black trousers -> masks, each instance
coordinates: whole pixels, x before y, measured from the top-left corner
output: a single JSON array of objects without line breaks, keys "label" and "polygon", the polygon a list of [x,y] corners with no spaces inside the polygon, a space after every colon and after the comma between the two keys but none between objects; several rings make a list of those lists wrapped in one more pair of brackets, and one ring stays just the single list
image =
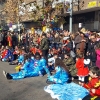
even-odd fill
[{"label": "black trousers", "polygon": [[[90,95],[88,95],[81,100],[92,100],[91,98],[94,98]],[[100,97],[98,97],[93,100],[96,100],[100,100]]]},{"label": "black trousers", "polygon": [[48,51],[50,50],[42,50],[42,54],[44,58],[44,60],[45,58],[48,64]]}]

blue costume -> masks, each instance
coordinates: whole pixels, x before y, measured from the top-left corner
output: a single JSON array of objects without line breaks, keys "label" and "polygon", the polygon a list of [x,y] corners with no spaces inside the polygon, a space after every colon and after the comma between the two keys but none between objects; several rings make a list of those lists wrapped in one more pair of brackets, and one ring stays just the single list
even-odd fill
[{"label": "blue costume", "polygon": [[14,59],[13,52],[9,49],[8,48],[7,55],[1,60],[3,61],[7,61],[8,59],[11,63]]},{"label": "blue costume", "polygon": [[44,87],[44,90],[49,93],[50,93],[50,94],[53,99],[64,100],[82,100],[85,96],[89,94],[89,91],[87,90],[83,87],[79,85],[72,82],[72,83],[58,84],[54,84],[47,86]]},{"label": "blue costume", "polygon": [[13,80],[23,79],[24,78],[29,77],[33,77],[41,75],[39,74],[43,75],[45,73],[45,69],[47,65],[46,64],[46,60],[44,59],[37,60],[35,59],[31,59],[28,61],[26,61],[21,70],[22,71],[17,72],[19,73],[9,74],[11,75]]},{"label": "blue costume", "polygon": [[67,82],[69,78],[69,76],[67,72],[62,68],[59,66],[55,68],[56,72],[53,76],[49,76],[47,80],[51,81],[52,82],[62,84]]},{"label": "blue costume", "polygon": [[19,55],[18,58],[18,63],[23,63],[24,61],[24,55]]}]

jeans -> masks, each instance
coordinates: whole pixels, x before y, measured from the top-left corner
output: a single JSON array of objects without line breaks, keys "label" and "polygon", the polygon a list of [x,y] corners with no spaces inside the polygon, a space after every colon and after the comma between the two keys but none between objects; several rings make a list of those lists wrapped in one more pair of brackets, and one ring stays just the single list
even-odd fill
[{"label": "jeans", "polygon": [[49,50],[42,50],[42,54],[44,58],[47,62],[48,64],[48,54]]}]

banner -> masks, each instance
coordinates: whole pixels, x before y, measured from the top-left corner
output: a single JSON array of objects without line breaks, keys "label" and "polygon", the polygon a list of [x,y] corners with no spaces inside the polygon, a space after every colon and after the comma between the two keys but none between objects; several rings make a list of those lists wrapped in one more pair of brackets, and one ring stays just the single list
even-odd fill
[{"label": "banner", "polygon": [[35,30],[32,26],[31,31],[31,33],[34,34]]},{"label": "banner", "polygon": [[43,33],[44,31],[45,33],[47,26],[44,26],[42,29]]},{"label": "banner", "polygon": [[97,1],[93,1],[88,3],[88,8],[95,7],[97,6]]}]

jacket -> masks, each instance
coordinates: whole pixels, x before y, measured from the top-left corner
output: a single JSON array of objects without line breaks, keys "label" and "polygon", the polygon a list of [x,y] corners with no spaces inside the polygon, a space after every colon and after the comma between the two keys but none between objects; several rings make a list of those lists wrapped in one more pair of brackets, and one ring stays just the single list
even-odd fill
[{"label": "jacket", "polygon": [[48,50],[49,48],[49,40],[47,38],[43,38],[40,43],[40,50]]},{"label": "jacket", "polygon": [[69,71],[72,76],[76,76],[77,68],[76,70],[75,63],[72,57],[67,58],[69,59],[64,59],[63,61],[64,63],[67,67]]},{"label": "jacket", "polygon": [[89,72],[89,71],[88,67],[85,67],[84,64],[84,59],[82,58],[80,59],[79,57],[78,60],[76,62],[77,74],[79,76],[87,76]]},{"label": "jacket", "polygon": [[[84,88],[85,86],[85,88],[90,90],[90,95],[93,96],[99,96],[100,98],[100,78],[98,77],[96,78],[90,78],[90,79],[88,83],[83,85]],[[96,90],[94,94],[93,92],[92,94],[91,89],[95,89]]]},{"label": "jacket", "polygon": [[90,54],[89,56],[91,60],[91,61],[96,62],[96,54],[95,50],[96,44],[99,42],[92,43],[94,42],[90,41],[88,43],[87,52],[91,53]]}]

